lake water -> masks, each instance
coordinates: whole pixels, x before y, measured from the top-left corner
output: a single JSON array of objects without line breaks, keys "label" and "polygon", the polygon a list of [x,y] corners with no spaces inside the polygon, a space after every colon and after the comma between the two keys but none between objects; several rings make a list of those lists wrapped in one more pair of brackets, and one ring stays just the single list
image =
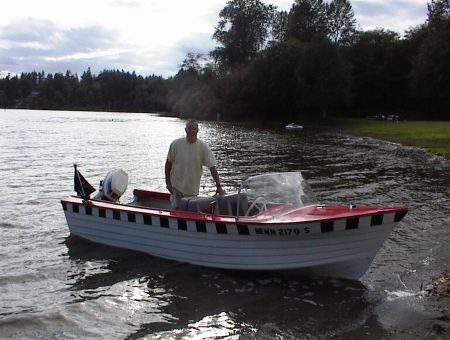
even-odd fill
[{"label": "lake water", "polygon": [[[174,138],[184,135],[184,120],[148,114],[11,110],[1,110],[0,115],[0,319],[0,338],[31,339],[141,339],[219,338],[224,339],[302,339],[317,338],[356,339],[450,337],[449,298],[423,296],[421,286],[431,282],[432,277],[450,268],[450,166],[448,162],[417,149],[365,138],[311,131],[290,134],[285,129],[200,121],[199,137],[210,144],[217,158],[219,171],[226,190],[233,191],[247,175],[273,171],[302,170],[322,204],[405,204],[410,211],[384,244],[365,276],[359,282],[266,274],[237,273],[203,268],[154,258],[144,254],[98,245],[70,238],[60,202],[61,198],[73,193],[73,163],[78,163],[80,170],[95,187],[112,168],[121,168],[129,174],[129,187],[122,200],[129,200],[133,188],[165,191],[164,164],[169,144]],[[201,194],[213,194],[215,185],[205,170]]]}]

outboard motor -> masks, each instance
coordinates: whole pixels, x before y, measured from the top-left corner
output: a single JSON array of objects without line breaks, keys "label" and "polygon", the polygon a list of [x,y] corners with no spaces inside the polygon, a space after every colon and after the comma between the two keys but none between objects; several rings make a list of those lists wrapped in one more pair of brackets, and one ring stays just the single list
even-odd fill
[{"label": "outboard motor", "polygon": [[96,197],[104,200],[108,200],[113,202],[117,202],[122,195],[126,190],[128,183],[128,176],[126,172],[121,169],[116,169],[109,172],[103,181],[100,182],[100,188],[99,192]]}]

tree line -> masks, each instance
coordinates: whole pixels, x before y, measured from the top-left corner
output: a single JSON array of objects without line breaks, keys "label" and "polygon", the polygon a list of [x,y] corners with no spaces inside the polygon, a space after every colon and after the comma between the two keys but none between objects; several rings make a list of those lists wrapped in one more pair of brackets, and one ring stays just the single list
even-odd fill
[{"label": "tree line", "polygon": [[219,114],[222,119],[234,120],[293,121],[310,118],[314,119],[340,115],[364,116],[378,113],[397,114],[407,118],[450,119],[450,11],[449,0],[432,0],[428,4],[427,19],[423,24],[409,30],[404,35],[385,29],[359,31],[350,0],[294,0],[290,11],[279,11],[276,6],[266,4],[259,0],[230,0],[220,12],[213,36],[219,46],[207,55],[188,53],[180,65],[177,75],[166,79],[155,75],[145,77],[122,70],[104,70],[95,76],[89,69],[79,76],[70,72],[50,74],[34,71],[0,79],[0,106],[42,109],[99,110],[146,112],[171,112],[180,116],[213,119]]}]

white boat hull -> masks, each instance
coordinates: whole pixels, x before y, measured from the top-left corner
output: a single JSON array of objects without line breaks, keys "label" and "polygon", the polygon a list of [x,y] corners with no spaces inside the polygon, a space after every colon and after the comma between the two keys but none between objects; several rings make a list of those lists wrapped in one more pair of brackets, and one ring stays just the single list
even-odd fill
[{"label": "white boat hull", "polygon": [[283,225],[273,223],[255,224],[244,222],[240,223],[232,219],[221,221],[203,221],[177,218],[168,213],[161,212],[150,215],[138,208],[131,208],[127,211],[121,210],[114,204],[105,204],[101,207],[83,205],[80,199],[80,203],[64,201],[63,206],[70,232],[75,235],[97,243],[144,252],[153,256],[209,267],[227,269],[269,271],[294,271],[305,274],[357,279],[365,273],[375,255],[399,220],[394,212],[383,214],[382,224],[372,225],[370,216],[359,218],[358,228],[346,228],[347,221],[343,219],[333,221],[331,229],[329,220],[325,229],[321,223],[303,223]]}]

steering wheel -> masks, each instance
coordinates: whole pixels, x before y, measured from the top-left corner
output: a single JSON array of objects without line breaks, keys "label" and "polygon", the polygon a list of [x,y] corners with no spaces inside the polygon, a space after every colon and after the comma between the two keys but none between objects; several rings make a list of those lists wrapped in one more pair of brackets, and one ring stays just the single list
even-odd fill
[{"label": "steering wheel", "polygon": [[254,207],[255,208],[258,210],[257,214],[258,214],[264,211],[267,211],[267,201],[265,197],[259,196],[253,201],[247,210],[245,215],[246,215],[247,217]]}]

